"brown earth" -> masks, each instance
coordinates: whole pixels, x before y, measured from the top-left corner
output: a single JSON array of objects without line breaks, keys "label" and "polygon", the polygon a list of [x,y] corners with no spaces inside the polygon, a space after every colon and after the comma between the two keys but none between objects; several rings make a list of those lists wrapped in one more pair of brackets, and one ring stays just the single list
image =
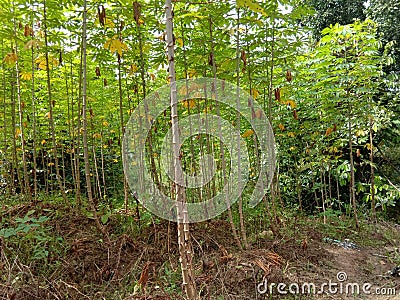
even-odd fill
[{"label": "brown earth", "polygon": [[[388,274],[400,261],[400,227],[391,223],[383,222],[358,233],[350,229],[337,229],[343,237],[347,234],[359,245],[360,250],[346,249],[341,246],[323,241],[326,234],[321,233],[316,224],[294,219],[281,223],[279,231],[274,230],[275,234],[267,228],[263,231],[249,236],[250,250],[238,250],[228,222],[216,220],[193,225],[191,229],[195,257],[193,262],[197,286],[203,299],[400,299],[400,277],[394,277]],[[16,255],[24,246],[13,247],[4,238],[0,238],[0,299],[173,299],[183,299],[181,292],[178,253],[175,240],[176,230],[173,223],[151,221],[140,232],[125,234],[126,228],[122,230],[124,216],[111,216],[106,226],[112,242],[108,245],[95,228],[93,219],[73,210],[43,204],[35,207],[24,205],[3,208],[1,218],[23,217],[33,207],[37,216],[49,214],[51,218],[45,225],[56,236],[62,237],[63,253],[50,252],[46,260],[28,262]],[[261,294],[256,289],[266,279],[267,285],[282,283],[286,284],[285,290],[307,283],[313,283],[318,289],[324,284],[341,282],[336,278],[344,272],[347,279],[342,282],[343,292],[328,293],[328,285],[321,294],[278,294],[276,284],[272,293]],[[347,283],[357,283],[361,289],[364,283],[370,283],[372,294],[379,288],[388,293],[396,289],[396,295],[356,294],[345,294]]]}]

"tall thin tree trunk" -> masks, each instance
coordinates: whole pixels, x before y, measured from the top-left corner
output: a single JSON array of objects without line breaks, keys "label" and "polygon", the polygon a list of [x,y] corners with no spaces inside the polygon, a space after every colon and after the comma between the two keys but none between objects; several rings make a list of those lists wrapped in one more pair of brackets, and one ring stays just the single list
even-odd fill
[{"label": "tall thin tree trunk", "polygon": [[108,244],[110,244],[110,240],[108,235],[104,227],[100,224],[96,209],[95,208],[92,191],[90,169],[89,155],[88,146],[87,123],[87,67],[86,63],[87,59],[86,49],[86,45],[87,16],[87,0],[84,0],[83,24],[82,41],[82,72],[83,70],[82,79],[83,79],[82,86],[82,110],[83,132],[83,147],[84,153],[85,175],[87,191],[88,199],[90,205],[92,210],[96,226],[101,233],[102,233]]},{"label": "tall thin tree trunk", "polygon": [[[357,212],[357,208],[355,192],[355,178],[354,161],[353,152],[352,129],[352,119],[351,121],[352,113],[352,108],[350,100],[350,88],[351,87],[347,86],[346,91],[346,96],[348,107],[347,113],[348,125],[348,140],[349,146],[350,174],[350,183],[349,187],[350,197],[350,206],[352,207],[353,211],[354,218],[356,223],[356,227],[359,228],[359,225]],[[347,64],[347,52],[345,49],[345,61]]]},{"label": "tall thin tree trunk", "polygon": [[[273,84],[275,64],[275,41],[276,43],[275,34],[275,19],[273,19],[272,24],[271,50],[270,53],[271,59],[271,63],[269,72],[268,93],[268,119],[271,125],[272,123],[272,111],[273,101],[272,97],[273,89],[274,85]],[[272,183],[271,181],[270,194],[271,194],[272,210],[273,219],[275,220],[277,219],[276,204],[276,198],[278,191],[279,187],[278,172],[279,169],[277,168],[274,173]],[[265,43],[268,44],[268,38],[266,35]],[[272,219],[271,222],[275,222]]]},{"label": "tall thin tree trunk", "polygon": [[[6,84],[6,76],[5,72],[2,72],[3,95],[3,100],[2,102],[3,106],[3,110],[2,112],[4,117],[2,127],[3,125],[3,150],[4,156],[7,152],[8,145],[7,136],[8,129],[7,122],[7,117],[6,119],[7,114],[6,103],[7,105],[6,97],[7,99]],[[9,188],[11,188],[11,182],[9,176],[7,176],[6,179],[6,183]],[[4,61],[3,59],[2,65],[2,69],[5,70],[5,66]],[[5,162],[7,161],[6,157],[3,157],[2,158]],[[11,190],[7,189],[9,192],[11,195]],[[4,57],[4,53],[2,53],[2,57]],[[1,44],[3,45],[3,39]],[[4,47],[1,48],[4,49]],[[12,168],[9,169],[12,170]]]},{"label": "tall thin tree trunk", "polygon": [[175,189],[175,199],[177,202],[177,214],[178,242],[183,282],[182,284],[189,300],[197,299],[197,296],[195,280],[193,272],[192,259],[193,254],[190,239],[190,235],[188,219],[188,214],[185,193],[185,188],[179,184],[183,180],[183,175],[179,168],[179,164],[181,163],[180,154],[180,135],[178,127],[178,109],[176,83],[175,69],[174,52],[173,22],[172,5],[171,0],[166,0],[165,5],[166,25],[169,71],[171,106],[172,133],[174,173]]},{"label": "tall thin tree trunk", "polygon": [[[222,169],[223,177],[223,186],[226,186],[228,184],[228,180],[226,166],[226,162],[224,146],[222,139],[222,132],[220,120],[218,122],[218,129],[220,142],[221,160]],[[228,207],[228,215],[230,224],[235,241],[239,248],[244,249],[239,238],[236,227],[234,223],[232,211],[231,207],[229,204],[229,199],[225,199]],[[217,79],[215,57],[213,33],[211,15],[209,21],[210,38],[212,58],[212,67],[213,75],[214,79]],[[217,98],[216,100],[216,108],[217,116],[221,118],[220,110],[220,106]]]},{"label": "tall thin tree trunk", "polygon": [[[77,105],[77,129],[75,138],[76,146],[74,142],[74,159],[76,174],[75,173],[76,185],[76,200],[78,208],[81,204],[81,188],[80,181],[81,183],[80,164],[80,154],[81,148],[80,150],[81,138],[80,140],[81,134],[81,124],[82,126],[81,113],[82,86],[83,66],[83,55],[82,50],[80,55],[79,76],[78,92]],[[73,81],[73,72],[72,68],[73,66],[71,61],[71,77]],[[73,105],[72,108],[72,120],[74,120],[74,116]]]},{"label": "tall thin tree trunk", "polygon": [[[241,119],[240,110],[240,98],[239,100],[240,89],[240,32],[239,28],[240,22],[240,10],[241,9],[237,8],[237,22],[236,27],[237,25],[236,44],[236,74],[237,78],[236,83],[237,105],[236,110],[237,108],[237,128],[240,133],[240,117]],[[238,208],[239,206],[239,217],[241,233],[243,246],[244,249],[247,249],[249,245],[248,245],[245,225],[244,221],[243,206],[243,200],[242,195],[239,195]],[[238,161],[237,161],[239,173],[240,174],[241,165],[240,156],[241,158],[240,136],[237,137],[238,157]],[[241,190],[242,181],[238,177],[238,190]]]},{"label": "tall thin tree trunk", "polygon": [[[120,134],[119,141],[122,146],[122,139],[122,138],[125,132],[125,125],[123,111],[123,100],[122,83],[121,62],[121,58],[119,54],[120,53],[117,53],[118,65],[118,82],[119,104],[120,126]],[[123,175],[123,182],[124,202],[124,206],[126,214],[128,210],[128,201],[129,197],[128,190],[128,186],[126,178],[124,174]],[[121,29],[122,31],[121,25],[118,30],[119,39],[122,41],[122,36]],[[121,148],[121,158],[122,156],[122,147]]]},{"label": "tall thin tree trunk", "polygon": [[348,139],[350,155],[350,188],[349,186],[350,194],[350,203],[353,209],[353,213],[356,224],[356,227],[359,228],[358,216],[357,215],[357,209],[355,193],[355,176],[354,163],[353,152],[352,131],[352,125],[350,117],[351,114],[349,112],[348,123]]},{"label": "tall thin tree trunk", "polygon": [[[36,124],[37,126],[36,113],[35,88],[35,74],[34,51],[34,47],[32,47],[31,50],[31,77],[32,75],[31,84],[31,90],[32,112],[32,119],[33,141],[32,149],[33,161],[33,198],[34,202],[36,202],[38,193],[37,174],[37,153],[36,149],[37,141],[37,132]],[[32,40],[33,38],[33,32],[32,34]]]},{"label": "tall thin tree trunk", "polygon": [[372,116],[370,116],[369,121],[369,129],[370,149],[370,158],[371,178],[371,184],[370,188],[371,192],[371,206],[372,218],[374,222],[376,222],[376,218],[375,197],[375,182],[374,178],[375,176],[374,159],[374,155],[373,150],[374,152],[373,139],[373,121]]},{"label": "tall thin tree trunk", "polygon": [[18,165],[17,146],[17,142],[16,144],[17,137],[15,137],[17,133],[16,120],[16,107],[14,84],[15,85],[14,81],[11,87],[11,112],[12,132],[13,132],[15,138],[12,138],[12,147],[13,145],[12,154],[12,160],[11,177],[13,189],[13,195],[17,191],[16,182],[15,183],[16,179],[18,184],[21,191],[22,193],[23,189],[23,184],[22,179]]},{"label": "tall thin tree trunk", "polygon": [[54,119],[53,112],[53,104],[51,84],[50,75],[50,69],[48,49],[47,21],[47,11],[46,0],[44,0],[43,17],[43,21],[45,48],[46,74],[47,80],[47,89],[49,108],[49,121],[53,151],[55,167],[56,171],[56,180],[58,184],[59,189],[66,204],[70,203],[69,202],[66,196],[64,187],[62,183],[60,174],[59,161],[58,157],[56,140]]},{"label": "tall thin tree trunk", "polygon": [[325,191],[324,175],[322,171],[323,167],[321,164],[320,169],[320,182],[321,186],[320,190],[321,194],[322,207],[323,211],[323,221],[325,225],[326,223],[326,195],[324,191]]},{"label": "tall thin tree trunk", "polygon": [[[29,184],[29,180],[27,168],[26,152],[25,137],[25,133],[23,117],[23,104],[21,98],[21,92],[19,68],[19,61],[17,58],[15,65],[16,82],[17,94],[18,109],[19,123],[21,143],[22,157],[23,173],[24,195],[31,201],[31,194]],[[13,22],[14,28],[14,32],[17,37],[16,19],[15,18]],[[18,44],[15,40],[15,52],[18,56]],[[15,13],[15,3],[12,4],[14,13]]]}]

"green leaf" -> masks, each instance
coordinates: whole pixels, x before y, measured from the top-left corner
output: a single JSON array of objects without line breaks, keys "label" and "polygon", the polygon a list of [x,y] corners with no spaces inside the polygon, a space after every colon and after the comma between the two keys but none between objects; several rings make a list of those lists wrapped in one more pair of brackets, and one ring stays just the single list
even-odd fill
[{"label": "green leaf", "polygon": [[101,221],[104,225],[105,224],[108,222],[109,216],[110,215],[102,215],[101,217]]},{"label": "green leaf", "polygon": [[259,4],[254,2],[250,0],[237,0],[237,6],[240,7],[247,7],[254,12],[262,14],[263,16],[267,16],[267,14],[264,10]]}]

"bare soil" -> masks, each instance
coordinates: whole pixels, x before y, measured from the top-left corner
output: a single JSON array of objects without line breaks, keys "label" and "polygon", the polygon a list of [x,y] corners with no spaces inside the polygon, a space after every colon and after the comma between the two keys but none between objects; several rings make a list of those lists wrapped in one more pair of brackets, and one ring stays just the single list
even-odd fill
[{"label": "bare soil", "polygon": [[[329,235],[318,229],[318,222],[308,222],[300,219],[280,222],[278,231],[273,232],[267,228],[262,232],[249,235],[250,250],[239,250],[231,233],[230,224],[219,219],[191,226],[193,247],[195,254],[193,263],[196,276],[197,287],[203,299],[400,299],[400,277],[391,276],[389,272],[400,263],[400,227],[394,223],[382,222],[375,225],[367,224],[357,234],[351,229],[341,229],[340,236],[347,236],[358,245],[360,249],[347,249],[339,245],[324,241]],[[111,216],[106,225],[111,241],[108,245],[96,229],[93,219],[75,210],[44,204],[38,206],[22,205],[3,208],[0,219],[22,217],[34,207],[36,216],[47,215],[52,216],[45,225],[56,236],[62,238],[63,251],[49,251],[49,256],[43,261],[26,261],[18,255],[24,245],[13,247],[10,242],[0,237],[0,299],[24,300],[39,299],[184,299],[181,292],[178,250],[175,239],[177,230],[172,222],[154,222],[133,233],[124,227],[126,216]],[[300,289],[304,283],[313,283],[316,288],[315,292],[305,293],[294,293],[297,285]],[[355,294],[348,283],[358,284],[361,292]],[[369,294],[361,291],[365,283],[370,283]],[[385,294],[395,291],[397,295],[376,295],[378,291]],[[280,293],[277,286],[280,282],[286,294]],[[264,287],[270,288],[273,283],[272,293],[263,291]],[[333,284],[330,291],[328,283]],[[334,292],[335,284],[338,290]],[[346,295],[346,285],[349,291]]]}]

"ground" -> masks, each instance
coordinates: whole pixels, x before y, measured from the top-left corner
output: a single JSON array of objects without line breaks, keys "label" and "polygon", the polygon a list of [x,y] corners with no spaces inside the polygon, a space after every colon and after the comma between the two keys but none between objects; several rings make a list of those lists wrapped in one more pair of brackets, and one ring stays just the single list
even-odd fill
[{"label": "ground", "polygon": [[[191,230],[195,256],[193,262],[197,287],[203,299],[400,299],[400,277],[391,276],[390,272],[400,264],[400,227],[394,223],[362,221],[360,229],[356,230],[349,221],[338,217],[327,219],[325,225],[321,219],[308,216],[285,215],[276,220],[279,228],[266,226],[258,233],[260,226],[248,229],[249,250],[239,250],[231,233],[229,222],[217,220],[192,225]],[[2,206],[0,224],[4,228],[17,228],[22,224],[34,224],[42,216],[48,216],[39,226],[34,226],[11,237],[0,236],[0,299],[173,299],[184,299],[181,291],[178,253],[176,243],[176,230],[174,224],[152,218],[142,219],[140,229],[137,217],[124,214],[114,214],[103,220],[111,241],[109,245],[97,230],[92,216],[77,209],[43,203],[34,206],[30,205]],[[278,283],[287,284],[282,290],[295,292],[296,284],[300,290],[304,283],[315,284],[318,292],[324,286],[324,293],[296,294],[278,293]],[[334,240],[344,241],[345,238],[357,245],[358,249],[346,248]],[[342,279],[342,293],[339,284],[337,293],[328,293],[330,281],[332,292]],[[348,283],[359,284],[360,294],[351,293],[353,286]],[[370,294],[363,293],[362,288],[365,283],[370,283]],[[397,295],[376,295],[377,291],[388,294],[395,290]],[[263,290],[272,286],[272,293]],[[28,214],[31,219],[22,219]]]}]

